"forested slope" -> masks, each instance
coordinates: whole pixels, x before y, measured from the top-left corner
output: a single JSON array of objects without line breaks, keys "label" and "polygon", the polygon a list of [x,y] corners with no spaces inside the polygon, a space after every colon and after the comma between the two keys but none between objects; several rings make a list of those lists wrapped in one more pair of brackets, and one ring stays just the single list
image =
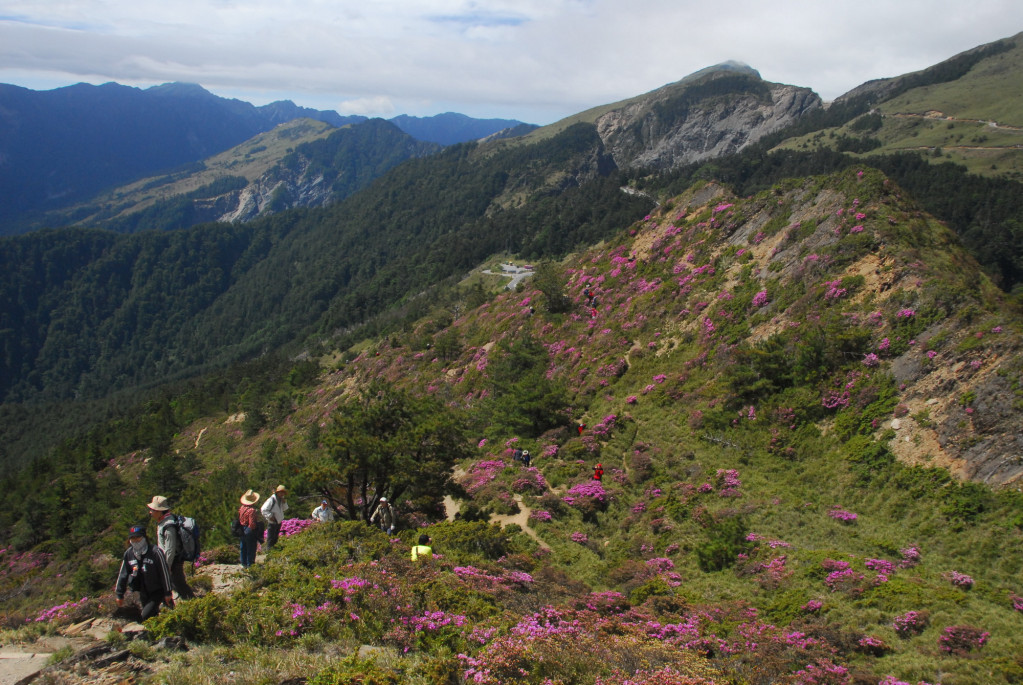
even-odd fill
[{"label": "forested slope", "polygon": [[[785,181],[746,198],[719,183],[700,182],[563,262],[541,261],[520,289],[483,298],[467,283],[461,300],[439,303],[414,325],[333,353],[329,362],[255,366],[139,409],[2,483],[5,493],[26,506],[0,511],[5,553],[19,556],[3,582],[6,619],[26,637],[102,614],[123,533],[155,491],[168,494],[205,522],[210,560],[228,561],[237,555],[225,528],[241,492],[287,483],[298,515],[325,496],[344,521],[297,531],[229,593],[207,592],[146,624],[153,636],[186,636],[190,652],[142,654],[139,677],[197,682],[242,669],[247,677],[342,682],[370,674],[389,682],[432,682],[725,683],[1014,683],[1021,671],[1023,522],[1013,441],[1020,432],[1020,316],[947,230],[878,170],[855,168],[829,175]],[[402,530],[392,539],[362,521],[383,494],[397,502]],[[438,556],[430,566],[410,565],[407,549],[422,531],[432,535]],[[485,521],[526,510],[535,538]],[[529,468],[511,458],[516,446],[535,455]],[[76,606],[47,614],[46,606],[71,597]],[[445,494],[455,503],[461,520],[447,520]],[[375,661],[358,655],[361,644],[379,648]],[[372,473],[365,491],[352,485]]]}]

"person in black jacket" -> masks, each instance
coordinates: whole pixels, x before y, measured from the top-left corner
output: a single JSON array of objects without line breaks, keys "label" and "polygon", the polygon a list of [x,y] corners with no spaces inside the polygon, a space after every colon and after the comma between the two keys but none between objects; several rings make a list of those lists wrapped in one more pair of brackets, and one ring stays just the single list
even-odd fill
[{"label": "person in black jacket", "polygon": [[169,608],[173,608],[172,588],[169,569],[163,552],[156,546],[149,543],[143,526],[132,526],[129,531],[129,547],[124,553],[115,588],[116,602],[119,607],[123,607],[125,593],[129,589],[137,593],[140,606],[142,621],[158,614],[160,603],[165,602]]}]

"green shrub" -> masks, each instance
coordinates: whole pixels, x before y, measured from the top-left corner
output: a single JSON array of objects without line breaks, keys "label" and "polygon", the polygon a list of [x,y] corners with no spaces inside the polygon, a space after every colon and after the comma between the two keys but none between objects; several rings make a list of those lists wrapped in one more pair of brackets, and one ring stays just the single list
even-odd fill
[{"label": "green shrub", "polygon": [[738,555],[747,549],[749,545],[746,539],[749,531],[745,520],[740,517],[730,517],[714,524],[706,531],[707,539],[695,549],[698,564],[701,570],[706,572],[719,571],[731,566],[735,563]]},{"label": "green shrub", "polygon": [[637,606],[644,603],[649,598],[655,596],[670,596],[674,594],[674,589],[670,587],[664,579],[658,576],[636,588],[630,593],[629,598],[630,603]]},{"label": "green shrub", "polygon": [[949,486],[943,494],[944,504],[941,511],[946,518],[965,522],[973,522],[988,506],[991,499],[991,491],[982,484],[971,482],[965,482],[957,485],[953,484]]},{"label": "green shrub", "polygon": [[340,664],[330,666],[322,670],[308,680],[308,685],[396,685],[401,682],[401,675],[392,669],[380,667],[375,659],[361,659],[354,654],[344,659]]},{"label": "green shrub", "polygon": [[891,466],[897,461],[884,442],[878,441],[867,435],[855,435],[849,439],[845,446],[846,458],[852,464],[851,469],[860,483],[866,485],[872,482],[885,480]]},{"label": "green shrub", "polygon": [[788,625],[806,613],[802,608],[809,599],[804,590],[792,588],[775,594],[765,608],[763,614],[764,620],[777,625]]},{"label": "green shrub", "polygon": [[224,615],[231,602],[229,597],[212,593],[177,605],[175,610],[162,612],[147,622],[146,627],[154,639],[173,636],[180,636],[191,642],[232,642],[233,626],[224,625]]}]

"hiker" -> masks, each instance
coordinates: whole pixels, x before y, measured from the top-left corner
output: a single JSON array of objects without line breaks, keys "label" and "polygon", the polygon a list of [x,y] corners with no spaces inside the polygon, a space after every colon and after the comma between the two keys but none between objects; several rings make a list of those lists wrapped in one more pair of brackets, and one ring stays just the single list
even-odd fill
[{"label": "hiker", "polygon": [[596,481],[602,481],[602,478],[604,471],[601,464],[597,463],[594,468],[594,472],[592,478]]},{"label": "hiker", "polygon": [[273,494],[267,498],[261,508],[261,512],[267,523],[266,542],[266,551],[269,553],[277,542],[284,516],[289,507],[286,501],[287,491],[284,485],[278,485]]},{"label": "hiker", "polygon": [[394,513],[386,497],[381,497],[378,509],[373,516],[373,520],[377,523],[381,530],[389,535],[394,533],[395,529],[394,520]]},{"label": "hiker", "polygon": [[578,434],[582,435],[584,431],[587,426],[584,422],[579,422],[577,426]]},{"label": "hiker", "polygon": [[125,550],[115,586],[116,603],[118,607],[124,607],[124,597],[128,588],[137,594],[140,607],[142,621],[157,615],[161,602],[166,603],[169,608],[174,608],[170,574],[164,554],[157,546],[149,544],[144,526],[135,525],[130,528],[128,536],[129,547]]},{"label": "hiker", "polygon": [[523,450],[520,448],[515,448],[513,455],[513,461],[521,461],[523,457]]},{"label": "hiker", "polygon": [[243,529],[240,542],[240,560],[243,568],[247,568],[254,563],[258,544],[258,538],[261,538],[261,523],[259,519],[259,514],[254,505],[261,499],[259,494],[249,489],[240,499],[241,505],[238,511],[238,520]]},{"label": "hiker", "polygon": [[329,505],[327,500],[324,498],[319,506],[312,511],[311,518],[316,521],[323,522],[335,521],[335,514],[333,510]]},{"label": "hiker", "polygon": [[191,599],[196,595],[188,584],[184,571],[184,551],[182,546],[177,518],[172,514],[167,498],[156,494],[147,505],[151,518],[157,522],[157,532],[156,541],[159,548],[164,554],[169,568],[172,589],[177,593],[179,599]]},{"label": "hiker", "polygon": [[521,460],[524,466],[528,468],[530,466],[531,458],[530,454],[528,450],[523,450]]},{"label": "hiker", "polygon": [[419,536],[419,543],[411,548],[411,561],[417,561],[423,559],[432,561],[433,555],[432,547],[430,546],[431,538],[426,534],[424,533]]}]

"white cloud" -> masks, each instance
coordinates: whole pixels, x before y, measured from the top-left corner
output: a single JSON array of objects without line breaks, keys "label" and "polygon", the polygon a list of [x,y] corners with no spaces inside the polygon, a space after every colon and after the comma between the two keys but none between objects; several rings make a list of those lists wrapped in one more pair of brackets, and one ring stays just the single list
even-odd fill
[{"label": "white cloud", "polygon": [[173,3],[153,0],[0,0],[0,80],[30,87],[52,87],[56,83],[115,81],[143,85],[175,80],[198,82],[215,93],[244,98],[286,97],[302,105],[384,116],[400,113],[423,116],[445,111],[546,123],[588,108],[646,92],[704,67],[730,59],[742,60],[760,71],[765,79],[809,86],[828,100],[870,79],[892,76],[928,66],[966,49],[1010,35],[1023,28],[1023,4],[1015,0],[979,0],[967,5],[949,0],[861,0],[855,3],[826,3],[815,0],[722,0],[716,3],[671,0],[374,0],[179,0]]},{"label": "white cloud", "polygon": [[341,101],[334,109],[342,115],[354,115],[390,117],[399,114],[390,99],[385,96],[377,96]]}]

